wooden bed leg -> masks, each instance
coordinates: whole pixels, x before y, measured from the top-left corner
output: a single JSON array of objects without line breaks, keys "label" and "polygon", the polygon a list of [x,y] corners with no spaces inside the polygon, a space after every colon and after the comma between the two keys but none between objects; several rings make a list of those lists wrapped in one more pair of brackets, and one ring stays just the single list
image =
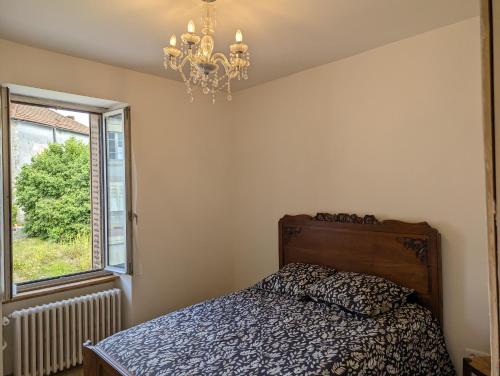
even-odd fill
[{"label": "wooden bed leg", "polygon": [[97,369],[97,357],[93,350],[92,349],[92,341],[88,341],[84,343],[83,350],[83,368],[84,376],[98,376]]},{"label": "wooden bed leg", "polygon": [[84,342],[83,351],[83,368],[84,376],[133,376],[133,374],[124,367],[112,359],[101,349],[92,345],[91,341]]}]

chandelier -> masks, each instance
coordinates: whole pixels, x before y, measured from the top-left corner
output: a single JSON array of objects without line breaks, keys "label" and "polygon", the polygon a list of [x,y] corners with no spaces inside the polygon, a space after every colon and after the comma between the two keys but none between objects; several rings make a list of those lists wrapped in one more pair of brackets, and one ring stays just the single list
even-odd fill
[{"label": "chandelier", "polygon": [[191,102],[194,102],[193,89],[198,86],[205,95],[211,95],[214,104],[216,93],[225,93],[228,101],[232,100],[231,89],[231,79],[248,79],[248,68],[250,64],[250,57],[247,45],[243,43],[243,36],[241,30],[236,30],[235,43],[229,46],[230,53],[228,58],[221,52],[213,53],[215,44],[213,36],[216,28],[215,0],[203,0],[201,23],[201,36],[197,35],[194,21],[190,20],[187,26],[187,33],[181,34],[181,45],[178,49],[175,33],[170,39],[170,45],[164,48],[164,66],[166,70],[171,69],[179,73],[186,86],[186,90]]}]

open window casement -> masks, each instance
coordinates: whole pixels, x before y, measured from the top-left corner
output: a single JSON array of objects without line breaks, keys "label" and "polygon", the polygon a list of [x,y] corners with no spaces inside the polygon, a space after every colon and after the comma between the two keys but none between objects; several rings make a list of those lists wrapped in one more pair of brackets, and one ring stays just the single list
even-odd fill
[{"label": "open window casement", "polygon": [[104,225],[105,263],[106,269],[114,272],[132,274],[132,221],[133,217],[131,205],[131,161],[130,138],[130,108],[124,108],[104,113],[102,119],[102,136],[104,152],[102,154],[104,158],[103,165],[103,175],[105,191],[103,196],[104,208]]}]

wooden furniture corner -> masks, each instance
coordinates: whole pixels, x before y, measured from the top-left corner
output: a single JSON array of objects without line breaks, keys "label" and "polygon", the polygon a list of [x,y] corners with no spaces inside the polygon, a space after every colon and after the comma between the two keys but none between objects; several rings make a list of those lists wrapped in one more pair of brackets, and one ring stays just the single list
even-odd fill
[{"label": "wooden furniture corner", "polygon": [[477,356],[475,357],[469,357],[463,359],[463,376],[474,376],[472,375],[481,376],[491,376],[491,356]]}]

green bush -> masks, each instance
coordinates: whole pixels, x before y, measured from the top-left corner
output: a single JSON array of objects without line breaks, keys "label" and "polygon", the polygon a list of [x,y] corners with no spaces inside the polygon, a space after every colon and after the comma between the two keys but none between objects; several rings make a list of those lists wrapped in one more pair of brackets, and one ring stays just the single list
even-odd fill
[{"label": "green bush", "polygon": [[15,191],[16,203],[24,212],[25,225],[24,230],[29,237],[36,237],[61,242],[68,242],[90,233],[90,192],[89,151],[88,146],[81,142],[71,138],[63,144],[50,144],[47,149],[33,157],[31,163],[23,166],[15,181]]},{"label": "green bush", "polygon": [[12,224],[15,225],[17,224],[19,209],[18,211],[18,207],[16,203],[13,203],[12,205],[11,218]]}]

